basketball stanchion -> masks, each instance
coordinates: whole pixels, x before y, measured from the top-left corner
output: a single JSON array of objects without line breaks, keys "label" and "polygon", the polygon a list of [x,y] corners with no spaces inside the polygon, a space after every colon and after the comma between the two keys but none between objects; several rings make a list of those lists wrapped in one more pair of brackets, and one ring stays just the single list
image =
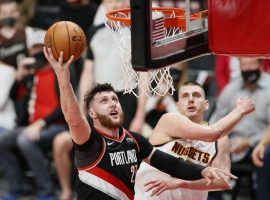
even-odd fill
[{"label": "basketball stanchion", "polygon": [[[122,61],[122,70],[124,77],[124,93],[132,93],[137,96],[139,95],[135,91],[136,87],[142,90],[141,94],[145,94],[149,97],[155,95],[163,96],[167,94],[172,95],[175,90],[173,86],[173,79],[170,73],[170,66],[166,66],[158,69],[154,66],[150,69],[144,70],[138,70],[133,68],[131,62],[131,31],[130,8],[116,10],[106,13],[107,19],[105,24],[109,31],[111,32],[112,36],[117,42]],[[186,24],[185,9],[177,8],[157,7],[153,7],[152,12],[153,25],[152,32],[153,36],[151,41],[156,46],[162,46],[163,43],[172,41],[182,36],[186,30]],[[202,12],[190,15],[190,20],[192,21],[205,16],[205,13]]]}]

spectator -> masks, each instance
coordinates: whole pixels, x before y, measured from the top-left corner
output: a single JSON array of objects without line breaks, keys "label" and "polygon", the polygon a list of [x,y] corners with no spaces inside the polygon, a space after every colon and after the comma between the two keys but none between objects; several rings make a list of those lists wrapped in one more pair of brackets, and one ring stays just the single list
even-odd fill
[{"label": "spectator", "polygon": [[[216,55],[215,70],[215,74],[217,82],[218,95],[219,94],[220,94],[224,87],[231,81],[232,81],[237,78],[241,78],[241,73],[239,59],[240,58],[227,56],[221,55]],[[263,71],[268,73],[270,72],[270,68],[269,59],[266,59],[262,61],[263,67]]]},{"label": "spectator", "polygon": [[[18,66],[18,62],[22,59],[27,56],[28,50],[32,45],[33,37],[43,37],[44,32],[34,28],[22,25],[20,18],[24,18],[20,13],[19,8],[19,4],[14,0],[2,0],[0,3],[0,61],[1,65],[5,65],[17,70]],[[25,89],[24,85],[24,81],[20,81],[20,85],[18,81],[15,82],[11,89],[10,95],[15,104],[17,114],[19,114],[19,110],[21,101],[21,97],[24,95]],[[18,78],[16,76],[16,81]]]},{"label": "spectator", "polygon": [[21,57],[26,56],[27,52],[26,38],[25,27],[22,26],[19,20],[20,16],[19,7],[18,3],[14,0],[2,0],[4,1],[0,1],[0,62],[10,66],[16,69],[17,67],[17,62]]},{"label": "spectator", "polygon": [[[17,147],[27,162],[30,168],[34,172],[34,176],[37,188],[37,199],[43,200],[52,199],[53,191],[50,175],[50,170],[48,170],[48,161],[43,152],[48,152],[51,148],[54,136],[66,128],[60,106],[59,97],[56,80],[52,69],[45,58],[42,52],[42,45],[40,41],[36,43],[33,43],[33,47],[30,49],[29,54],[32,57],[27,57],[21,60],[18,67],[18,79],[21,80],[27,76],[27,81],[28,89],[25,97],[27,105],[26,105],[20,109],[26,112],[22,112],[20,120],[24,118],[28,119],[28,123],[18,128],[11,132],[7,133],[1,137],[0,144],[1,153],[0,158],[5,170],[5,174],[9,184],[10,191],[6,199],[16,199],[23,195],[24,187],[22,170],[15,155],[12,150]],[[23,122],[19,121],[19,124],[24,124]],[[43,37],[38,38],[43,41]]]},{"label": "spectator", "polygon": [[258,190],[257,200],[264,200],[269,198],[270,194],[270,170],[269,172],[270,166],[270,126],[269,126],[264,136],[256,146],[253,151],[252,154],[252,159],[255,166],[259,167],[258,172],[258,186],[259,186]]},{"label": "spectator", "polygon": [[73,145],[71,137],[69,131],[65,131],[60,133],[54,138],[53,143],[53,157],[60,185],[61,191],[60,190],[59,200],[71,200],[73,195],[71,181],[72,169],[73,163],[71,154]]},{"label": "spectator", "polygon": [[[270,75],[262,71],[262,61],[258,59],[252,58],[240,58],[240,66],[242,78],[232,81],[227,85],[225,87],[221,93],[218,100],[216,109],[211,118],[211,122],[214,122],[226,115],[233,106],[233,102],[240,96],[249,96],[253,99],[256,106],[256,110],[254,114],[247,117],[243,120],[233,129],[233,133],[231,135],[231,147],[232,163],[239,163],[246,162],[251,163],[251,151],[262,137],[264,132],[266,131],[269,126],[270,120]],[[258,187],[258,195],[260,192],[261,186],[259,182]]]}]

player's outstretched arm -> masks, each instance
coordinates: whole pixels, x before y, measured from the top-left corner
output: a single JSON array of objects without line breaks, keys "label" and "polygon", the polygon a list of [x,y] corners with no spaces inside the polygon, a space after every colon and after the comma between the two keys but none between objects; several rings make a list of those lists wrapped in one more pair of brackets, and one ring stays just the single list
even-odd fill
[{"label": "player's outstretched arm", "polygon": [[220,137],[224,136],[229,134],[241,119],[245,116],[255,111],[255,105],[253,101],[250,97],[239,97],[236,102],[236,105],[234,109],[228,114],[220,120],[209,127],[211,127],[221,130],[221,134]]},{"label": "player's outstretched arm", "polygon": [[[165,180],[161,180],[159,179],[150,181],[145,184],[145,188],[146,192],[151,190],[151,195],[153,196],[161,194],[163,191],[176,189],[179,188],[202,190],[213,191],[230,189],[231,187],[228,182],[230,178],[231,177],[227,176],[227,181],[222,179],[217,179],[213,180],[210,184],[207,184],[207,180],[205,179],[198,180],[192,181],[188,181],[179,179]],[[218,148],[219,150],[217,155],[214,159],[211,166],[221,169],[223,171],[230,172],[230,168],[231,164],[230,165],[229,145],[229,141],[228,137],[224,137],[218,140]]]},{"label": "player's outstretched arm", "polygon": [[246,115],[254,111],[255,107],[253,102],[250,98],[247,97],[243,98],[238,98],[235,109],[230,112],[230,113],[220,120],[212,125],[207,126],[192,122],[189,118],[181,114],[170,113],[163,115],[157,124],[150,138],[150,143],[154,144],[158,143],[155,140],[159,141],[162,136],[182,138],[186,139],[207,141],[208,142],[216,141],[219,138],[230,133],[237,123]]},{"label": "player's outstretched arm", "polygon": [[205,179],[207,184],[211,184],[213,181],[217,180],[221,180],[225,182],[227,184],[229,184],[227,177],[234,178],[238,178],[228,172],[223,171],[217,168],[209,167],[205,167],[184,161],[183,159],[172,156],[159,150],[153,149],[152,153],[147,157],[144,161],[154,167],[174,177],[186,180],[196,180],[204,178]]},{"label": "player's outstretched arm", "polygon": [[[201,190],[206,190],[211,191],[214,190],[209,187],[211,185],[212,188],[213,184],[211,184],[211,183],[207,185],[206,180],[204,179],[196,181],[187,181],[179,179],[167,180],[157,180],[150,181],[145,184],[145,192],[151,191],[151,196],[157,196],[163,192],[167,190],[172,190],[180,188],[192,189]],[[219,181],[217,182],[222,182],[222,180],[221,179],[217,179],[212,181],[214,182]],[[228,185],[228,187],[223,189],[227,189],[230,187],[229,184],[224,182],[224,184]]]},{"label": "player's outstretched arm", "polygon": [[69,68],[75,56],[71,56],[69,60],[65,63],[63,63],[63,51],[60,52],[60,56],[58,61],[55,59],[50,48],[46,49],[44,46],[43,51],[45,56],[53,68],[57,77],[58,82],[60,91],[60,101],[62,110],[66,120],[69,126],[72,138],[76,144],[83,144],[89,139],[90,135],[90,128],[85,117],[80,111],[78,102],[73,90],[72,86],[70,82],[70,70]]}]

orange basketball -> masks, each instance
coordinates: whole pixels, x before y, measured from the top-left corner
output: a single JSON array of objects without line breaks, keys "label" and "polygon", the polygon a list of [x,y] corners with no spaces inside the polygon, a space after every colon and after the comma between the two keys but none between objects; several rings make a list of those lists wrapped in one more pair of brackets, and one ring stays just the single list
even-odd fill
[{"label": "orange basketball", "polygon": [[81,28],[75,23],[68,21],[61,21],[52,25],[47,31],[44,39],[44,43],[46,48],[51,48],[53,54],[55,59],[58,60],[61,51],[63,51],[63,61],[65,62],[69,59],[71,55],[74,55],[74,60],[77,60],[82,54],[85,48],[86,43],[86,39],[85,34]]}]

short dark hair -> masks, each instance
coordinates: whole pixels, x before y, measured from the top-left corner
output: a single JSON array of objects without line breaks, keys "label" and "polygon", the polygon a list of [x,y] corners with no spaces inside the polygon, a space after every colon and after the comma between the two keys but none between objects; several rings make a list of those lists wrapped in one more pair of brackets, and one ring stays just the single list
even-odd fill
[{"label": "short dark hair", "polygon": [[203,89],[202,85],[199,83],[195,81],[188,81],[184,82],[181,86],[183,86],[192,85],[201,87]]},{"label": "short dark hair", "polygon": [[112,92],[116,93],[114,89],[111,84],[107,83],[103,83],[105,84],[96,84],[89,92],[88,90],[84,96],[84,101],[86,104],[86,105],[88,109],[90,102],[93,100],[94,96],[98,93],[105,92]]},{"label": "short dark hair", "polygon": [[205,92],[203,86],[199,83],[195,81],[187,81],[182,84],[181,85],[178,92],[178,95],[180,91],[182,86],[186,86],[190,85],[193,86],[197,86],[201,88],[204,94],[205,97]]}]

